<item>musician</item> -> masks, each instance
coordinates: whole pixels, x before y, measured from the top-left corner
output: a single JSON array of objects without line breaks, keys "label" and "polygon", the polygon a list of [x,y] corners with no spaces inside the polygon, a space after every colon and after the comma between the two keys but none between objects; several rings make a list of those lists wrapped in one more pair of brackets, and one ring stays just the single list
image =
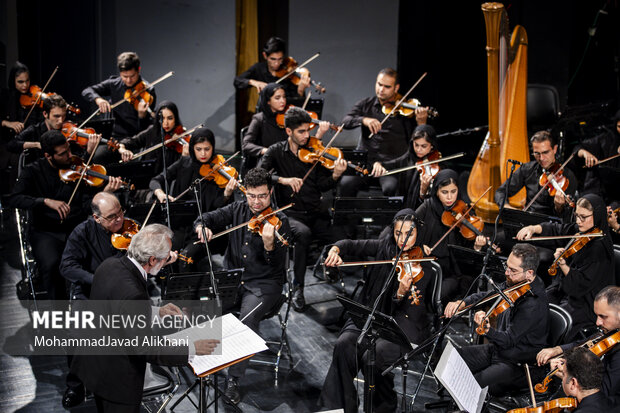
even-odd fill
[{"label": "musician", "polygon": [[[195,199],[193,190],[187,191],[194,182],[202,178],[200,171],[201,167],[211,162],[215,152],[215,136],[209,128],[199,128],[193,133],[189,143],[189,156],[182,157],[166,169],[167,178],[169,185],[174,181],[172,192],[168,196],[171,203],[181,199],[186,200]],[[203,213],[209,212],[221,207],[232,201],[233,192],[237,184],[236,180],[231,180],[225,188],[220,188],[213,180],[203,179],[199,185],[199,190],[201,206]],[[200,245],[194,245],[193,226],[189,223],[182,223],[174,222],[175,234],[173,245],[174,250],[184,248],[183,254],[193,259],[197,264],[200,259],[204,257],[204,247]],[[164,179],[164,171],[151,180],[149,186],[157,200],[161,203],[165,203],[166,197]],[[195,267],[190,264],[180,262],[179,266],[182,271],[195,270]],[[217,251],[224,251],[223,245],[218,245]],[[182,192],[186,192],[182,198],[177,198]]]},{"label": "musician", "polygon": [[[19,177],[12,194],[7,197],[7,206],[30,210],[31,214],[29,222],[32,227],[30,241],[37,264],[39,275],[50,299],[65,297],[64,281],[59,272],[59,265],[67,237],[76,226],[86,218],[91,199],[96,189],[88,188],[85,182],[81,184],[75,194],[70,205],[68,203],[73,193],[75,184],[65,184],[59,177],[59,170],[70,166],[72,154],[69,144],[60,131],[51,130],[44,133],[41,138],[41,146],[45,157],[26,166]],[[111,177],[102,191],[113,192],[122,186],[119,178]]]},{"label": "musician", "polygon": [[[183,127],[177,106],[174,102],[166,100],[160,103],[155,110],[156,115],[151,125],[147,128],[134,136],[126,138],[120,141],[118,151],[121,156],[123,162],[129,162],[138,150],[149,148],[162,142],[162,136],[169,140],[175,133],[175,129]],[[184,149],[182,153],[177,152],[174,148],[170,147],[164,149],[166,165],[170,166],[182,156],[189,156],[189,149],[188,145],[184,145]],[[160,148],[144,155],[140,160],[147,160],[154,159],[156,162],[154,170],[158,173],[163,170],[162,149]]]},{"label": "musician", "polygon": [[[147,347],[133,348],[126,353],[103,356],[91,355],[76,355],[73,360],[71,371],[83,381],[87,389],[93,391],[98,412],[139,412],[144,382],[144,376],[147,361],[156,364],[172,366],[183,366],[188,362],[190,354],[203,355],[211,354],[218,342],[217,340],[199,340],[188,346],[169,347]],[[145,227],[133,237],[126,256],[109,258],[98,267],[94,275],[90,298],[115,303],[126,300],[140,300],[144,305],[144,318],[151,321],[152,312],[146,286],[146,280],[149,274],[156,275],[163,266],[176,260],[176,254],[171,251],[172,231],[160,224],[153,224]],[[184,316],[181,310],[172,303],[159,308],[158,315]],[[118,312],[118,308],[110,308],[110,311]],[[127,329],[126,333],[129,338],[131,330]]]},{"label": "musician", "polygon": [[[537,353],[546,345],[550,321],[547,297],[542,280],[535,275],[539,260],[536,248],[528,244],[515,244],[506,262],[506,282],[498,285],[502,290],[525,281],[530,282],[531,290],[516,300],[514,306],[497,315],[497,327],[491,327],[484,311],[476,312],[474,318],[476,324],[484,326],[484,335],[489,343],[461,348],[459,352],[482,387],[488,386],[491,395],[500,395],[510,390],[521,388],[527,385],[525,373],[521,363],[533,363]],[[462,307],[474,304],[489,294],[489,292],[480,292],[461,300],[450,302],[445,309],[445,317],[451,317]]]},{"label": "musician", "polygon": [[[358,349],[357,342],[361,332],[349,317],[342,329],[335,345],[332,361],[324,383],[319,402],[322,407],[330,409],[342,409],[346,412],[358,412],[358,401],[354,380],[358,370],[363,368],[367,360],[366,346]],[[378,260],[392,260],[402,247],[406,253],[417,245],[418,228],[413,210],[404,208],[396,214],[391,227],[387,227],[385,235],[378,239],[356,240],[340,240],[331,247],[325,262],[326,266],[337,266],[343,263],[343,258],[365,258],[370,256]],[[380,301],[378,311],[393,316],[411,342],[419,344],[430,334],[425,303],[427,295],[426,289],[430,281],[431,276],[423,276],[415,285],[422,293],[419,306],[412,302],[410,292],[412,285],[412,274],[405,274],[400,281],[395,277]],[[381,372],[399,358],[406,350],[380,337],[376,343],[375,393],[373,411],[394,411],[397,405],[396,394],[393,389],[393,375],[382,376]],[[379,295],[392,269],[392,265],[382,265],[375,268],[364,284],[358,300],[361,304],[372,307]],[[425,273],[432,274],[431,269],[422,263]]]},{"label": "musician", "polygon": [[[246,89],[250,87],[255,87],[259,93],[270,83],[276,82],[279,78],[276,74],[282,67],[283,62],[285,58],[285,51],[286,47],[285,43],[281,38],[275,37],[271,37],[266,43],[261,54],[266,61],[256,63],[247,70],[234,78],[234,87],[237,89]],[[299,85],[294,85],[290,80],[286,79],[281,82],[285,88],[287,98],[295,98],[298,100],[305,95],[305,89],[310,85],[311,79],[306,73],[301,73]]]},{"label": "musician", "polygon": [[258,113],[252,116],[252,120],[243,138],[242,147],[246,162],[250,166],[254,166],[257,162],[266,152],[269,146],[273,144],[287,139],[287,135],[285,129],[277,124],[276,119],[276,115],[284,112],[287,103],[284,85],[273,83],[269,83],[262,89]]},{"label": "musician", "polygon": [[[152,123],[148,113],[149,107],[143,100],[138,106],[137,110],[128,102],[121,104],[112,110],[110,105],[124,99],[125,93],[142,81],[140,60],[137,54],[133,52],[123,52],[117,58],[117,65],[119,72],[119,76],[113,76],[97,84],[87,87],[82,92],[82,96],[87,100],[96,104],[99,110],[103,114],[112,112],[114,120],[113,137],[119,139],[132,136],[145,129]],[[155,107],[156,98],[154,88],[147,91],[154,97],[150,110]]]},{"label": "musician", "polygon": [[[258,166],[266,170],[276,170],[272,176],[273,182],[279,184],[276,193],[278,205],[283,206],[294,201],[294,206],[286,210],[295,243],[294,264],[295,277],[294,282],[293,307],[297,312],[305,309],[304,289],[308,250],[312,237],[328,243],[333,241],[330,218],[325,208],[321,204],[321,196],[323,192],[333,189],[347,167],[346,161],[342,159],[336,161],[333,172],[319,165],[313,168],[309,176],[303,181],[302,179],[313,166],[302,161],[297,156],[298,149],[308,143],[311,118],[306,111],[297,107],[292,107],[285,113],[285,125],[288,138],[269,147]],[[329,123],[321,122],[316,135],[319,140],[329,128]]]},{"label": "musician", "polygon": [[[603,334],[612,334],[620,328],[620,287],[611,285],[604,288],[596,295],[593,306],[596,317],[596,324]],[[602,357],[602,360],[604,369],[602,381],[600,388],[603,394],[614,401],[615,405],[620,405],[620,348],[617,344]],[[583,341],[578,341],[550,348],[546,348],[540,351],[537,356],[538,365],[543,365],[549,362],[553,362],[551,369],[555,368],[561,359],[552,359],[555,357],[565,353],[583,343]],[[598,333],[593,336],[589,337],[589,340],[596,338]]]},{"label": "musician", "polygon": [[[397,72],[389,67],[380,71],[376,79],[375,90],[376,96],[363,99],[355,104],[355,105],[342,121],[345,129],[353,129],[361,126],[361,137],[357,148],[368,151],[368,163],[373,165],[373,176],[380,176],[378,168],[385,162],[396,159],[408,151],[409,141],[415,125],[412,119],[397,115],[388,119],[381,126],[381,122],[385,117],[381,107],[386,103],[396,103],[396,96],[400,86]],[[368,185],[369,179],[356,176],[344,176],[340,188],[341,196],[355,196],[360,188]],[[398,178],[392,175],[378,178],[383,194],[387,196],[395,195],[398,188]],[[419,124],[425,124],[428,116],[428,108],[421,108],[416,109],[415,121]],[[372,132],[372,137],[368,139]]]},{"label": "musician", "polygon": [[[270,222],[265,222],[261,234],[256,234],[244,228],[230,232],[225,257],[225,269],[244,268],[241,284],[238,291],[237,302],[241,305],[239,317],[249,327],[257,333],[260,320],[277,304],[280,298],[285,278],[285,261],[287,249],[276,237],[275,227]],[[272,182],[268,172],[260,168],[254,168],[247,172],[244,182],[247,190],[245,201],[239,201],[202,215],[205,227],[203,227],[199,217],[195,222],[195,231],[201,241],[204,243],[203,228],[207,241],[211,240],[214,232],[222,231],[228,226],[234,226],[248,222],[255,216],[269,208],[271,204]],[[244,375],[250,360],[246,360],[229,367],[225,394],[236,404],[240,401],[239,381]],[[283,226],[276,231],[285,239],[289,239],[290,229],[286,216],[281,213],[276,213]]]},{"label": "musician", "polygon": [[614,189],[612,185],[604,185],[605,181],[613,180],[616,175],[610,174],[608,168],[620,168],[620,158],[613,159],[597,167],[598,162],[620,153],[620,111],[618,111],[612,119],[614,128],[603,133],[583,141],[576,145],[573,151],[579,158],[583,158],[583,165],[588,168],[586,174],[583,184],[583,193],[594,193],[602,196],[608,204],[616,200],[620,200],[618,191]]},{"label": "musician", "polygon": [[426,255],[436,256],[442,269],[443,278],[442,285],[442,300],[446,301],[465,292],[471,283],[472,279],[462,274],[455,259],[450,253],[449,244],[469,247],[479,252],[487,242],[487,238],[481,235],[477,236],[474,241],[468,241],[461,234],[458,227],[454,229],[431,252],[431,246],[434,246],[449,228],[442,223],[442,214],[452,208],[460,198],[458,186],[458,174],[449,168],[439,171],[435,179],[435,184],[432,189],[431,196],[422,203],[416,210],[416,215],[424,224],[424,232],[418,236],[418,241],[423,247]]},{"label": "musician", "polygon": [[566,240],[540,241],[542,244],[556,247],[554,255],[560,269],[548,290],[550,302],[558,304],[567,310],[573,318],[573,327],[567,336],[569,340],[574,338],[582,329],[594,327],[596,320],[596,315],[593,310],[594,297],[604,287],[614,283],[614,260],[613,245],[608,229],[605,203],[599,196],[594,194],[588,194],[577,201],[574,217],[576,222],[567,224],[545,223],[522,228],[517,234],[518,240],[526,240],[537,234],[544,236],[573,235],[598,229],[603,232],[604,236],[599,238],[593,238],[579,250],[566,259],[562,257]]},{"label": "musician", "polygon": [[[542,173],[549,170],[556,162],[557,145],[553,136],[548,131],[539,131],[530,138],[533,153],[535,160],[522,165],[513,173],[507,195],[511,197],[523,188],[526,187],[526,206],[531,201],[541,188],[539,180]],[[554,197],[549,196],[547,189],[533,202],[528,211],[566,218],[570,216],[570,209],[566,209],[567,201],[563,195],[558,191]],[[574,196],[577,186],[576,176],[566,166],[563,171],[563,175],[568,179],[569,185],[565,192],[569,196]],[[495,202],[499,205],[503,202],[506,192],[507,180],[495,192]],[[511,208],[510,204],[506,203],[506,207]]]}]

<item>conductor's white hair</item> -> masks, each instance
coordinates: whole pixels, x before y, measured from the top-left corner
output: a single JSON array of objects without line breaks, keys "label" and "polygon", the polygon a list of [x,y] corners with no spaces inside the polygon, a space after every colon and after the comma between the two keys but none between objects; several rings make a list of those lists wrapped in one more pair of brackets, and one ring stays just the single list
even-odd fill
[{"label": "conductor's white hair", "polygon": [[132,238],[131,242],[128,249],[128,257],[135,259],[141,265],[147,264],[150,257],[154,257],[159,260],[169,257],[170,245],[169,241],[173,236],[173,232],[166,226],[159,224],[150,224],[143,228],[136,234]]}]

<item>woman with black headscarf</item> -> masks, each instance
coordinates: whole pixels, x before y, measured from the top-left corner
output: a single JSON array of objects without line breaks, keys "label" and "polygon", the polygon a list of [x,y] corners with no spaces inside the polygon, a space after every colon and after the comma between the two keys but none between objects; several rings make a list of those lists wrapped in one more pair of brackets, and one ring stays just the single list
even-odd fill
[{"label": "woman with black headscarf", "polygon": [[[332,362],[321,393],[320,402],[323,407],[334,409],[344,408],[345,412],[357,412],[357,395],[353,380],[366,358],[366,351],[356,351],[356,342],[361,332],[349,318],[345,324],[335,345]],[[396,214],[388,234],[377,239],[357,240],[340,240],[331,247],[325,262],[325,266],[337,266],[343,262],[341,256],[348,259],[372,257],[377,260],[392,260],[402,247],[407,252],[417,245],[418,230],[413,210],[404,208]],[[406,276],[399,282],[395,276],[378,305],[378,311],[393,316],[410,341],[417,344],[421,343],[429,334],[429,325],[425,300],[427,287],[431,281],[432,269],[425,263],[421,263],[425,274],[415,285],[422,294],[419,305],[414,305],[410,297],[411,278]],[[393,411],[396,407],[396,394],[393,389],[393,375],[381,376],[381,372],[399,358],[404,350],[396,344],[380,338],[376,343],[375,393],[373,411]],[[364,305],[372,307],[384,286],[392,269],[392,265],[377,265],[371,270],[357,301]]]},{"label": "woman with black headscarf", "polygon": [[287,135],[285,129],[277,124],[276,119],[277,114],[284,112],[287,104],[285,90],[281,84],[270,83],[261,91],[260,98],[259,112],[254,115],[246,133],[243,137],[242,148],[244,155],[248,160],[246,165],[246,169],[253,167],[261,156],[267,151],[267,148],[273,144],[287,139]]},{"label": "woman with black headscarf", "polygon": [[[173,102],[167,100],[160,103],[155,110],[156,116],[152,123],[148,128],[134,136],[121,140],[118,152],[121,156],[123,161],[127,162],[133,158],[134,152],[151,147],[162,142],[162,135],[169,135],[168,138],[172,137],[176,132],[177,128],[181,129],[183,125],[179,115],[177,105]],[[187,150],[189,146],[185,145],[182,153],[171,147],[166,147],[164,150],[166,158],[166,166],[170,166],[182,156],[187,156],[190,154]],[[144,155],[141,160],[156,159],[155,170],[158,174],[163,169],[162,154],[162,150],[158,149]],[[182,139],[177,142],[181,143]]]},{"label": "woman with black headscarf", "polygon": [[[426,254],[436,256],[442,269],[443,280],[442,287],[442,301],[446,302],[465,292],[469,286],[472,278],[463,276],[455,259],[450,253],[448,244],[472,248],[478,251],[486,244],[487,240],[485,236],[477,236],[474,241],[469,241],[462,236],[458,228],[453,229],[431,253],[430,249],[444,235],[449,228],[441,222],[443,211],[449,211],[461,199],[458,186],[458,174],[452,169],[443,169],[436,175],[430,197],[426,199],[416,210],[416,217],[422,221],[424,226],[424,231],[418,238],[419,244],[423,246]],[[473,215],[473,210],[469,213]]]},{"label": "woman with black headscarf", "polygon": [[537,234],[545,236],[573,235],[598,229],[603,233],[602,237],[593,238],[578,251],[569,257],[565,258],[559,258],[566,245],[566,239],[549,241],[551,246],[557,248],[554,255],[557,260],[559,270],[547,292],[551,303],[559,304],[569,312],[573,319],[573,327],[567,336],[567,340],[574,339],[581,329],[595,326],[597,316],[593,310],[594,299],[596,295],[602,288],[615,282],[613,243],[609,231],[606,207],[601,197],[594,194],[586,194],[577,201],[574,214],[575,222],[566,224],[546,223],[524,227],[517,233],[517,239],[526,240]]}]

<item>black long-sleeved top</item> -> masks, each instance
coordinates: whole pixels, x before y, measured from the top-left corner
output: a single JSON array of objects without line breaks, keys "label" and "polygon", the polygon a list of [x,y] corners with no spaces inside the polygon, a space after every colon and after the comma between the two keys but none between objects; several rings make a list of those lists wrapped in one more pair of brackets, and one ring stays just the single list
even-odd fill
[{"label": "black long-sleeved top", "polygon": [[[298,193],[291,197],[292,189],[286,185],[279,185],[276,190],[277,203],[281,207],[293,202],[296,204],[287,211],[306,213],[314,213],[319,211],[321,206],[321,196],[322,192],[335,188],[337,181],[332,178],[332,172],[318,164],[313,170],[306,180]],[[279,177],[292,177],[303,178],[312,165],[301,161],[290,149],[288,139],[277,143],[269,147],[262,159],[259,166],[269,171],[273,169],[276,171],[272,174],[272,179],[275,185]]]},{"label": "black long-sleeved top", "polygon": [[[593,309],[594,298],[601,289],[608,285],[614,284],[615,278],[613,257],[609,256],[602,237],[591,240],[580,250],[566,259],[571,271],[565,276],[559,267],[556,277],[560,277],[560,287],[567,297],[573,319],[573,324],[578,325],[590,322],[593,326],[596,322],[596,316]],[[574,235],[579,231],[576,224],[561,224],[542,223],[542,236]],[[554,248],[565,248],[566,240],[540,242],[541,245],[550,246]]]},{"label": "black long-sleeved top", "polygon": [[59,214],[54,210],[44,205],[44,198],[68,202],[74,189],[75,183],[65,183],[58,177],[58,169],[51,166],[47,159],[41,158],[26,166],[20,175],[11,194],[7,196],[6,205],[10,207],[32,210],[32,224],[34,229],[40,231],[53,232],[69,234],[71,230],[86,218],[90,211],[90,202],[94,193],[85,183],[81,183],[70,205],[70,212],[66,219],[61,221]]},{"label": "black long-sleeved top", "polygon": [[[421,184],[419,171],[415,168],[398,174],[398,191],[397,193],[404,196],[404,207],[415,209],[421,205],[424,199],[420,197],[420,186]],[[382,162],[382,164],[387,170],[391,170],[414,165],[423,159],[417,157],[410,144],[408,151],[399,157],[388,161]]]},{"label": "black long-sleeved top", "polygon": [[[507,196],[511,197],[524,187],[526,188],[526,206],[540,189],[539,179],[544,170],[537,161],[530,161],[517,169],[512,176]],[[564,211],[559,215],[555,211],[554,198],[550,196],[547,190],[544,190],[528,210],[529,211],[565,218],[570,210],[566,205]],[[569,181],[569,186],[565,192],[567,195],[574,196],[577,186],[577,179],[570,169],[564,167],[564,175]],[[495,202],[500,206],[503,201],[506,193],[507,179],[496,191],[494,197]]]},{"label": "black long-sleeved top", "polygon": [[[620,157],[609,161],[600,166],[596,166],[591,168],[587,168],[583,184],[583,189],[582,193],[591,193],[600,195],[606,200],[608,204],[612,201],[617,199],[619,191],[615,189],[611,182],[604,182],[609,175],[604,172],[607,167],[616,168],[620,168]],[[573,151],[575,154],[581,149],[585,149],[597,158],[599,161],[614,155],[618,155],[618,149],[620,146],[620,134],[615,129],[583,141],[576,146]]]},{"label": "black long-sleeved top", "polygon": [[409,144],[415,125],[415,120],[400,116],[391,117],[385,121],[381,128],[380,132],[369,139],[370,131],[362,122],[364,117],[374,118],[380,121],[384,119],[385,115],[382,111],[382,106],[377,97],[370,97],[357,102],[355,105],[342,121],[345,129],[352,129],[361,126],[361,138],[358,144],[358,149],[368,150],[368,162],[372,165],[375,161],[384,162],[395,159],[407,152]]},{"label": "black long-sleeved top", "polygon": [[590,395],[583,398],[575,410],[571,410],[575,413],[599,413],[603,412],[610,413],[616,413],[620,412],[620,406],[616,403],[612,403],[611,400],[607,399],[603,393],[600,391]]},{"label": "black long-sleeved top", "polygon": [[[424,276],[415,284],[422,294],[419,305],[412,305],[408,294],[400,300],[396,298],[399,282],[395,276],[378,309],[383,313],[393,316],[412,343],[419,343],[428,335],[429,325],[427,316],[426,299],[429,295],[426,290],[430,280],[430,276]],[[340,249],[339,255],[345,260],[358,258],[362,260],[372,256],[377,260],[389,260],[394,258],[399,251],[393,242],[388,242],[384,237],[379,239],[353,240],[344,239],[333,244]],[[372,307],[382,288],[392,268],[392,265],[377,265],[371,270],[361,292],[359,300],[361,304]],[[422,263],[422,267],[425,274],[431,274],[431,267],[426,263]],[[392,237],[391,233],[386,237]]]},{"label": "black long-sleeved top", "polygon": [[[236,89],[246,89],[251,87],[249,80],[251,79],[261,81],[267,83],[273,83],[277,82],[279,78],[274,76],[269,72],[267,62],[263,61],[264,62],[258,62],[251,66],[249,69],[235,77],[233,82]],[[299,98],[297,87],[286,78],[282,83],[284,87],[287,98]]]},{"label": "black long-sleeved top", "polygon": [[[497,316],[497,326],[490,328],[486,335],[490,343],[496,347],[500,358],[516,363],[521,362],[534,362],[538,352],[546,346],[550,322],[548,302],[544,282],[537,276],[531,284],[531,290],[515,302],[514,306],[506,310]],[[482,292],[468,296],[464,301],[466,305],[471,305],[490,294],[488,292]],[[508,288],[505,282],[498,285],[502,289]]]},{"label": "black long-sleeved top", "polygon": [[[246,228],[242,228],[228,234],[228,244],[225,255],[225,267],[230,269],[235,268],[244,268],[242,279],[243,285],[257,295],[277,293],[281,291],[285,275],[285,258],[288,250],[276,238],[274,251],[265,250],[261,235],[251,232]],[[249,221],[254,215],[245,201],[238,201],[202,215],[205,225],[215,233],[222,231],[229,225],[235,226]],[[277,217],[281,220],[282,226],[278,231],[285,239],[290,240],[290,228],[287,217],[282,213],[277,213]],[[199,217],[194,223],[194,227],[198,226],[201,222]]]},{"label": "black long-sleeved top", "polygon": [[[148,114],[143,120],[138,117],[138,113],[130,103],[126,102],[121,104],[112,110],[115,118],[114,126],[112,135],[116,138],[123,138],[135,135],[148,127],[152,120]],[[113,104],[123,99],[125,93],[128,89],[119,76],[111,76],[111,77],[97,84],[85,88],[82,92],[82,96],[89,101],[94,103],[97,97],[105,98],[109,98],[110,103]],[[152,111],[156,104],[156,96],[154,88],[147,91],[154,97],[151,107]],[[141,77],[138,82],[142,80]]]},{"label": "black long-sleeved top", "polygon": [[112,233],[106,230],[91,217],[80,224],[72,231],[67,240],[60,264],[60,272],[63,277],[71,282],[70,295],[72,299],[88,299],[95,270],[106,258],[123,256],[125,252],[117,249],[112,246],[111,239]]},{"label": "black long-sleeved top", "polygon": [[[14,88],[11,90],[3,88],[0,91],[0,120],[14,121],[23,122],[31,108],[23,107],[19,102],[21,94]],[[25,128],[40,122],[43,120],[42,110],[35,106],[25,125]],[[6,142],[15,136],[13,131],[5,127],[3,128],[0,134],[2,141]]]},{"label": "black long-sleeved top", "polygon": [[275,119],[266,119],[264,113],[260,112],[254,115],[246,133],[243,138],[242,147],[244,155],[259,158],[263,148],[267,148],[276,143],[287,139],[287,135],[285,129],[280,127],[275,123]]},{"label": "black long-sleeved top", "polygon": [[[17,153],[21,153],[24,149],[24,142],[40,142],[42,135],[49,130],[44,120],[38,123],[29,126],[16,136],[7,143],[7,148],[10,152]],[[41,156],[42,152],[37,149],[31,149],[35,155]]]},{"label": "black long-sleeved top", "polygon": [[[162,139],[159,125],[151,124],[148,128],[140,132],[134,136],[122,139],[120,143],[124,145],[126,149],[130,150],[136,154],[139,150],[147,149],[157,144],[161,144]],[[160,148],[146,154],[138,159],[145,160],[156,159],[155,171],[163,171],[162,153],[162,149]],[[166,158],[166,166],[170,166],[182,156],[175,150],[167,147],[164,150]]]}]

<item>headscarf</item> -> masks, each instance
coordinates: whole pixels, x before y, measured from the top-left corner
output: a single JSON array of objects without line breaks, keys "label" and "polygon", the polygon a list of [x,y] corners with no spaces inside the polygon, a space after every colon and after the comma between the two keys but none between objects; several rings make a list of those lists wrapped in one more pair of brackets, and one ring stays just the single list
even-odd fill
[{"label": "headscarf", "polygon": [[613,257],[613,241],[609,229],[607,218],[607,209],[604,200],[599,195],[593,194],[585,194],[582,198],[588,199],[593,208],[593,218],[594,226],[600,230],[606,235],[601,239],[609,256]]},{"label": "headscarf", "polygon": [[212,158],[215,153],[215,137],[212,131],[205,127],[197,129],[193,132],[189,142],[189,153],[191,158],[193,162],[198,162],[194,152],[194,146],[198,143],[206,141],[210,143],[213,149],[212,152]]},{"label": "headscarf", "polygon": [[414,129],[408,150],[411,158],[415,160],[419,160],[413,148],[413,141],[422,137],[428,141],[432,146],[434,150],[439,150],[438,143],[436,136],[436,131],[431,125],[423,124],[424,125],[419,125]]},{"label": "headscarf", "polygon": [[[443,211],[447,209],[438,198],[438,191],[442,183],[452,179],[458,187],[458,176],[457,172],[451,169],[441,169],[435,177],[433,181],[433,185],[431,191],[431,200],[433,207],[433,211],[437,213],[440,217],[442,215]],[[456,200],[462,199],[461,198],[460,190]]]},{"label": "headscarf", "polygon": [[268,83],[263,89],[260,94],[259,103],[259,111],[263,113],[263,115],[266,119],[275,118],[276,114],[270,109],[269,102],[271,98],[279,88],[280,89],[284,90],[284,86],[280,84],[274,83]]},{"label": "headscarf", "polygon": [[155,112],[156,116],[154,120],[156,126],[161,128],[162,119],[161,110],[164,109],[169,109],[173,113],[175,120],[175,127],[183,124],[180,118],[179,113],[177,106],[174,102],[168,100],[164,100],[156,108]]}]

